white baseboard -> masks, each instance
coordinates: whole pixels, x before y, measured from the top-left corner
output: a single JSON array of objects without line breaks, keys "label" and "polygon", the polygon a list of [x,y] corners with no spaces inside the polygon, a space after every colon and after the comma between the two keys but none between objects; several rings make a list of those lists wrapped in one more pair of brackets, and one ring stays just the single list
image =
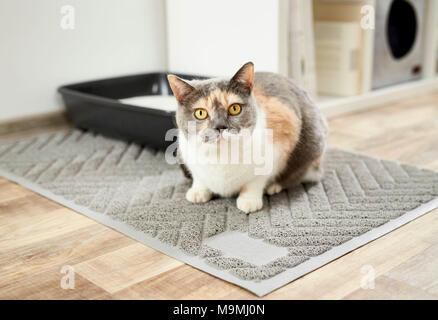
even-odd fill
[{"label": "white baseboard", "polygon": [[395,102],[417,95],[435,91],[438,91],[438,78],[434,78],[410,82],[372,91],[358,96],[348,97],[342,97],[325,100],[316,103],[318,105],[326,117],[330,118],[335,116],[373,108],[386,104]]}]

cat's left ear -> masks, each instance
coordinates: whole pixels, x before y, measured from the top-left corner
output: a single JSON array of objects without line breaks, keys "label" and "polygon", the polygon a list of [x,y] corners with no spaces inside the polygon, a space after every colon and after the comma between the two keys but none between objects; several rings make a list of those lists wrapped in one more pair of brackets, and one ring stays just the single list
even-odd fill
[{"label": "cat's left ear", "polygon": [[233,77],[230,82],[233,86],[237,86],[243,89],[247,94],[251,93],[254,83],[254,65],[252,62],[248,62],[242,66]]}]

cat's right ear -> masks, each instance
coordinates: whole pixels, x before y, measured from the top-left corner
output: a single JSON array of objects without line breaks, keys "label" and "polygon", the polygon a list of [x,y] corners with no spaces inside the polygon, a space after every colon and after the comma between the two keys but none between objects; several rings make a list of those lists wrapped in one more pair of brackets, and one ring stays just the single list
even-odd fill
[{"label": "cat's right ear", "polygon": [[178,102],[182,103],[185,99],[194,89],[194,87],[193,87],[180,78],[174,75],[168,75],[167,77],[171,88],[175,97],[176,98]]}]

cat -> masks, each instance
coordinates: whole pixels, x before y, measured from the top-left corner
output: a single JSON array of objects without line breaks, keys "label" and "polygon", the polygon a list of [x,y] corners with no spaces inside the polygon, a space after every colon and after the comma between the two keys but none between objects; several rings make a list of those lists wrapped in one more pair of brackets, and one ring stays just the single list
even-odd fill
[{"label": "cat", "polygon": [[[198,203],[208,202],[214,194],[224,197],[237,196],[236,207],[247,214],[263,209],[263,194],[273,195],[287,188],[292,188],[302,183],[321,181],[323,170],[321,163],[326,146],[328,129],[326,120],[304,90],[295,85],[291,79],[278,74],[267,72],[254,72],[254,63],[248,62],[241,67],[231,79],[185,80],[173,75],[168,75],[168,81],[178,103],[176,118],[178,130],[178,152],[183,162],[182,166],[185,173],[193,179],[191,188],[186,192],[186,199],[191,202]],[[239,149],[245,157],[248,145],[271,147],[272,153],[272,166],[269,172],[261,174],[255,173],[258,164],[243,162],[241,153],[234,163],[220,163],[212,161],[218,159],[218,154],[207,152],[220,149],[221,143],[233,136],[240,137],[243,131],[248,133],[249,144],[236,139],[240,145]],[[269,144],[261,132],[271,132],[273,140]]]}]

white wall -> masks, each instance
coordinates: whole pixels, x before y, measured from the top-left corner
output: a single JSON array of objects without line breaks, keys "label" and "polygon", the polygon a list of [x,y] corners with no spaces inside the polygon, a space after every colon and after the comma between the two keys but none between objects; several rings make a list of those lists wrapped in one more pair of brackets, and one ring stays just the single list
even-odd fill
[{"label": "white wall", "polygon": [[279,34],[281,30],[279,23],[280,5],[278,0],[218,0],[214,1],[198,0],[166,0],[167,21],[168,53],[169,71],[222,76],[231,75],[244,63],[248,61],[254,61],[256,70],[279,72],[281,52],[280,54]]},{"label": "white wall", "polygon": [[[166,69],[166,49],[164,0],[72,0],[68,1],[52,0],[0,0],[0,121],[12,118],[53,111],[63,107],[56,90],[59,85],[91,79]],[[61,7],[67,4],[75,7],[75,30],[64,30],[60,27]]]}]

